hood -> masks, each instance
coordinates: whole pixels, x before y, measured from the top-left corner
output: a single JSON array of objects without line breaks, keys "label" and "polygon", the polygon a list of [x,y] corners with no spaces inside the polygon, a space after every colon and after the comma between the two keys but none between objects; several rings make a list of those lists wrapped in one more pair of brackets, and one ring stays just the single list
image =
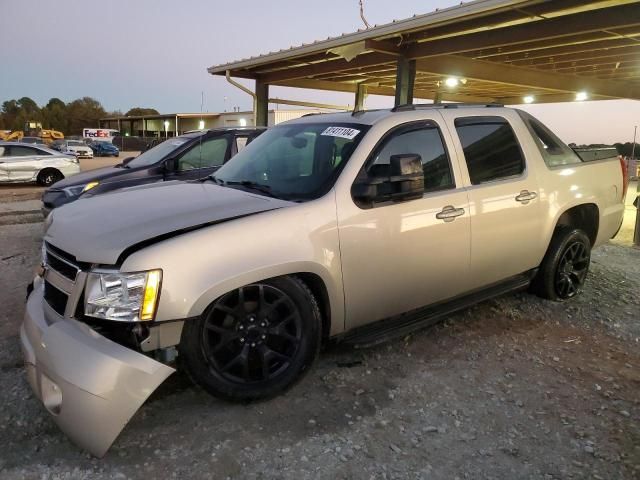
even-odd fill
[{"label": "hood", "polygon": [[216,185],[211,182],[186,183],[176,181],[130,188],[79,200],[56,209],[50,215],[45,240],[54,246],[76,257],[77,261],[82,262],[115,265],[124,251],[139,244],[162,239],[177,232],[201,227],[239,217],[261,212],[296,205],[293,203]]},{"label": "hood", "polygon": [[56,191],[71,186],[82,185],[94,181],[99,181],[129,173],[133,170],[130,169],[114,167],[104,167],[102,168],[96,169],[78,173],[54,183],[56,184],[49,190]]}]

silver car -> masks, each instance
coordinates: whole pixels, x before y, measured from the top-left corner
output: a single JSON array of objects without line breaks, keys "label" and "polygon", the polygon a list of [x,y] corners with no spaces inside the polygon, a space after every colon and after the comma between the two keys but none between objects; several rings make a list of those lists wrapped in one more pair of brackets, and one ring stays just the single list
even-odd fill
[{"label": "silver car", "polygon": [[13,183],[36,182],[44,186],[48,186],[64,178],[81,172],[78,159],[74,156],[63,154],[44,146],[27,144],[15,142],[0,142],[0,183]]}]

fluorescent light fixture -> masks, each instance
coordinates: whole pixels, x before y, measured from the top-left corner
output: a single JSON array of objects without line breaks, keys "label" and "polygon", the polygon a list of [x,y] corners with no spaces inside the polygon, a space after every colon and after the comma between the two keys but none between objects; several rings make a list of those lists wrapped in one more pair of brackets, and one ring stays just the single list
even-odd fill
[{"label": "fluorescent light fixture", "polygon": [[576,94],[575,100],[578,101],[584,101],[588,99],[588,95],[587,92],[581,91]]},{"label": "fluorescent light fixture", "polygon": [[455,77],[448,77],[445,81],[445,85],[450,88],[453,88],[459,85],[459,79]]},{"label": "fluorescent light fixture", "polygon": [[240,118],[239,121],[239,125],[243,127],[245,127],[247,124],[247,120],[244,118]]},{"label": "fluorescent light fixture", "polygon": [[201,130],[203,130],[205,128],[205,124],[204,120],[200,120],[198,125],[198,129]]},{"label": "fluorescent light fixture", "polygon": [[523,99],[524,103],[529,104],[533,103],[535,101],[535,97],[531,95],[526,95],[528,96],[524,96]]}]

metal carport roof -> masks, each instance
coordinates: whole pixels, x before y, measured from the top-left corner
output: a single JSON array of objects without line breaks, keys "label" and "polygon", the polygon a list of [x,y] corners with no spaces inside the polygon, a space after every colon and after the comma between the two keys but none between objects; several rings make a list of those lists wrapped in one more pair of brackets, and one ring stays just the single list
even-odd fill
[{"label": "metal carport roof", "polygon": [[[256,80],[258,108],[268,99],[268,85],[284,86],[396,96],[396,104],[411,102],[414,97],[442,100],[476,102],[523,103],[525,97],[538,103],[574,100],[577,93],[583,92],[591,99],[629,98],[640,99],[640,0],[478,0],[349,34],[209,68],[209,73]],[[456,77],[460,82],[454,89],[445,85],[447,77]]]}]

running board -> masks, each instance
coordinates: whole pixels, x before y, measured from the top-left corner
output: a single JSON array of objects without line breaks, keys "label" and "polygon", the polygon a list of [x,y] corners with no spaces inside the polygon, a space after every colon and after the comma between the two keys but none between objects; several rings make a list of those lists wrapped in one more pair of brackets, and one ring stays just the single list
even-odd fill
[{"label": "running board", "polygon": [[398,316],[385,319],[354,329],[345,334],[340,341],[350,344],[357,348],[368,348],[406,335],[420,329],[436,324],[452,313],[468,308],[478,303],[510,292],[528,287],[536,272],[536,269],[466,295],[433,305],[415,310]]}]

